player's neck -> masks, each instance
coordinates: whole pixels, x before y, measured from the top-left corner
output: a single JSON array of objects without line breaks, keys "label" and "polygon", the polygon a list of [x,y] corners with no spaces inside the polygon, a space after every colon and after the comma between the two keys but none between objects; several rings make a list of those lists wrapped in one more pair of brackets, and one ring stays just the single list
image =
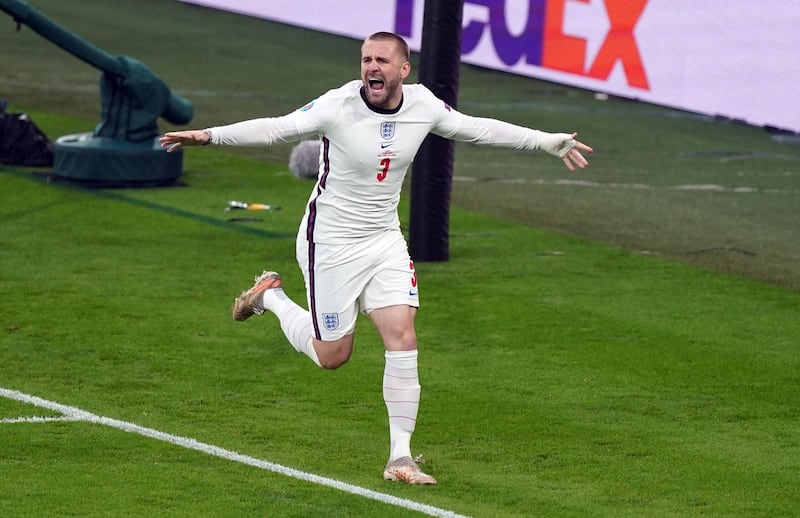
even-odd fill
[{"label": "player's neck", "polygon": [[402,107],[404,98],[401,89],[401,94],[396,106],[392,108],[379,107],[371,103],[368,99],[363,85],[360,89],[360,94],[362,99],[369,109],[374,112],[382,114],[394,114],[398,112]]}]

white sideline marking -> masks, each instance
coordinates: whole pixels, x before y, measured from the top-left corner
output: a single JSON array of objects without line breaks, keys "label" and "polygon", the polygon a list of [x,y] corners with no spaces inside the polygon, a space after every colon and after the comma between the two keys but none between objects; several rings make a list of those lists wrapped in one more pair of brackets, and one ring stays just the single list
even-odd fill
[{"label": "white sideline marking", "polygon": [[2,419],[0,423],[64,421],[79,421],[99,424],[158,440],[211,455],[309,482],[336,489],[359,496],[432,516],[451,518],[467,518],[466,516],[447,510],[371,490],[329,478],[309,473],[245,455],[216,446],[200,442],[194,439],[170,434],[131,423],[93,414],[75,407],[68,406],[16,391],[0,387],[0,396],[61,413],[64,417],[37,417]]},{"label": "white sideline marking", "polygon": [[566,179],[552,180],[518,178],[514,177],[480,178],[469,176],[453,176],[453,181],[457,182],[472,183],[478,182],[500,184],[529,184],[549,186],[558,186],[634,190],[651,190],[697,191],[701,192],[705,191],[740,194],[759,193],[789,195],[800,194],[799,190],[771,188],[761,188],[745,186],[729,187],[716,184],[685,184],[670,186],[657,186],[640,183],[599,182],[595,181]]},{"label": "white sideline marking", "polygon": [[9,418],[0,419],[0,424],[11,423],[19,423],[23,422],[30,423],[59,422],[79,421],[81,419],[77,418],[68,416],[54,417],[50,417],[33,416],[29,417],[25,417]]}]

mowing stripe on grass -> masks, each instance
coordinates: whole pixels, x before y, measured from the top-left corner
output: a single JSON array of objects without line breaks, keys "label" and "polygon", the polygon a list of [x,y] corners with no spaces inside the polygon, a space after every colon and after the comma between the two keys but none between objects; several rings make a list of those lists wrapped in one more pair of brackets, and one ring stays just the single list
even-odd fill
[{"label": "mowing stripe on grass", "polygon": [[0,423],[70,421],[78,421],[99,424],[158,440],[269,471],[342,491],[373,500],[433,516],[451,518],[467,518],[464,516],[451,511],[391,495],[378,492],[329,478],[309,473],[245,455],[216,446],[200,442],[194,439],[170,434],[131,423],[93,414],[78,408],[68,406],[13,390],[0,387],[0,396],[10,399],[61,413],[63,417],[46,418],[38,417],[2,419]]},{"label": "mowing stripe on grass", "polygon": [[[70,184],[68,180],[57,179],[46,174],[34,174],[15,170],[5,171],[0,172],[19,178],[42,182],[55,182],[61,187],[77,190],[101,198],[116,200],[190,220],[247,234],[270,239],[296,239],[296,232],[274,232],[249,226],[240,226],[232,222],[154,202],[135,198],[108,189],[88,187],[78,184]],[[49,208],[53,205],[48,204],[26,210],[23,214],[36,211],[45,208]]]},{"label": "mowing stripe on grass", "polygon": [[231,222],[169,206],[153,202],[130,197],[123,194],[106,190],[99,190],[87,189],[88,192],[99,197],[116,200],[159,211],[163,213],[218,227],[229,229],[243,233],[271,239],[296,239],[296,232],[274,232],[253,227],[236,225]]}]

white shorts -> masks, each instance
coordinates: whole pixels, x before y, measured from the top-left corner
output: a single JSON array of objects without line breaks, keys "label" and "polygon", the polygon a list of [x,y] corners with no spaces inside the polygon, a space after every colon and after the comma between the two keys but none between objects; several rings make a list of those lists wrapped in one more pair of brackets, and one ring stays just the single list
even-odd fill
[{"label": "white shorts", "polygon": [[329,341],[339,339],[353,332],[359,311],[367,314],[374,310],[395,305],[405,305],[419,307],[416,273],[403,235],[399,232],[385,232],[370,238],[343,245],[331,245],[311,243],[303,236],[298,239],[296,250],[298,263],[304,275],[309,310],[312,316],[316,339]]}]

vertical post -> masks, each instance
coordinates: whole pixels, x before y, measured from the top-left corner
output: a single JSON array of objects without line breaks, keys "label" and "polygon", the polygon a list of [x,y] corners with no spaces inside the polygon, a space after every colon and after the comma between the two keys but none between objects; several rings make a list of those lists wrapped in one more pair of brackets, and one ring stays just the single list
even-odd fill
[{"label": "vertical post", "polygon": [[[454,154],[454,142],[434,135],[428,135],[417,154],[412,167],[412,184],[411,188],[409,242],[411,257],[416,261],[449,261],[449,214]],[[457,101],[461,55],[461,30],[464,0],[425,0],[419,74],[419,81],[430,89],[433,93],[451,106],[456,107]]]}]

